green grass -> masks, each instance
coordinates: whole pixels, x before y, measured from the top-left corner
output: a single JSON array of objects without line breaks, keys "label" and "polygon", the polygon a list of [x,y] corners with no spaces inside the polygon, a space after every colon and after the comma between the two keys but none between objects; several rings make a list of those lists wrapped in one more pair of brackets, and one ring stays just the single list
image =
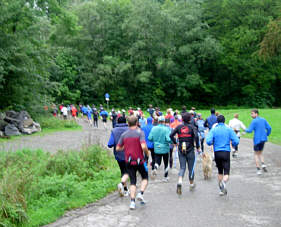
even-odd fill
[{"label": "green grass", "polygon": [[36,119],[36,122],[40,123],[41,128],[41,132],[38,132],[31,135],[27,135],[23,134],[19,136],[13,136],[8,139],[4,138],[0,138],[0,143],[3,142],[16,140],[24,136],[33,136],[35,135],[44,136],[44,135],[60,131],[63,131],[82,130],[82,126],[79,125],[76,121],[72,120],[62,120],[62,119],[51,116],[52,117],[41,116]]},{"label": "green grass", "polygon": [[[268,138],[269,142],[275,143],[281,145],[281,109],[259,109],[259,113],[260,117],[262,117],[266,119],[272,128],[272,130],[271,134]],[[232,119],[234,114],[237,113],[239,114],[239,118],[245,125],[247,127],[249,126],[252,120],[251,116],[250,115],[251,109],[216,109],[219,113],[224,115],[226,119],[226,123],[228,124],[230,119]],[[200,113],[202,113],[203,118],[206,119],[210,114],[210,110],[198,110],[195,112]],[[248,134],[242,136],[248,138],[253,138],[253,134]]]},{"label": "green grass", "polygon": [[63,215],[66,210],[85,206],[87,204],[102,198],[115,189],[120,177],[119,167],[113,157],[105,150],[97,146],[91,146],[79,152],[75,151],[63,152],[59,152],[53,155],[49,153],[38,150],[37,151],[25,150],[14,152],[0,152],[0,166],[1,170],[0,175],[0,226],[7,226],[11,227],[18,226],[24,226],[28,227],[44,225],[54,221],[58,218]]},{"label": "green grass", "polygon": [[[273,143],[281,145],[281,109],[259,109],[259,112],[260,116],[266,119],[272,128],[272,130],[271,134],[268,138],[269,141]],[[226,121],[227,125],[229,121],[233,118],[234,114],[237,113],[239,114],[239,118],[245,125],[247,127],[249,126],[252,120],[251,116],[250,115],[251,109],[227,109],[219,108],[215,110],[224,115],[226,119]],[[210,110],[196,110],[197,113],[202,113],[203,118],[206,119],[210,114]],[[248,138],[253,138],[253,133],[251,134],[242,135],[242,136]],[[147,117],[150,116],[149,115],[147,111],[144,112],[146,118]],[[166,111],[167,108],[162,109]],[[165,113],[167,112],[162,111]]]}]

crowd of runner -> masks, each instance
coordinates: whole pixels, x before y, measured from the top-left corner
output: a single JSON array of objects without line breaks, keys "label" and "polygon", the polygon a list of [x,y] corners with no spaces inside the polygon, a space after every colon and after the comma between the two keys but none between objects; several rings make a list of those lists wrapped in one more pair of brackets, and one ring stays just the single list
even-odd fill
[{"label": "crowd of runner", "polygon": [[[230,156],[232,151],[233,158],[238,158],[238,146],[240,139],[241,133],[250,133],[254,130],[254,153],[256,164],[257,174],[260,175],[267,170],[264,160],[263,153],[264,144],[271,132],[271,127],[265,119],[260,117],[257,108],[251,111],[252,122],[248,128],[238,119],[239,115],[235,114],[233,119],[229,121],[229,125],[225,124],[225,117],[211,108],[211,114],[205,121],[202,117],[202,114],[196,112],[193,106],[189,112],[184,105],[181,112],[177,110],[168,109],[165,114],[161,112],[159,108],[153,108],[151,104],[147,110],[149,117],[145,118],[141,108],[134,109],[130,107],[128,111],[117,112],[117,116],[113,118],[110,113],[113,127],[107,147],[113,148],[115,157],[120,168],[121,174],[121,181],[118,185],[118,190],[121,196],[126,196],[130,195],[131,200],[130,209],[135,209],[136,205],[135,200],[139,200],[142,204],[146,204],[143,196],[148,183],[149,174],[148,173],[149,166],[151,166],[151,178],[155,177],[163,160],[164,168],[163,181],[168,182],[168,177],[169,169],[176,166],[176,160],[178,157],[180,167],[178,175],[178,182],[176,188],[178,194],[182,193],[183,178],[187,167],[190,191],[195,189],[195,168],[197,156],[205,157],[204,140],[210,146],[213,153],[213,161],[215,161],[218,172],[218,177],[219,195],[227,195],[227,181],[229,180],[230,168]],[[137,172],[139,172],[142,178],[139,192],[136,194]],[[130,180],[130,189],[128,186],[128,180]]]},{"label": "crowd of runner", "polygon": [[[212,156],[218,170],[218,177],[219,195],[227,195],[227,183],[229,179],[230,169],[230,160],[231,152],[233,158],[238,158],[238,146],[241,134],[254,132],[254,155],[256,164],[257,174],[260,175],[267,170],[264,160],[263,153],[264,145],[271,132],[271,127],[265,119],[260,117],[257,108],[251,111],[252,122],[248,128],[239,120],[239,115],[234,113],[234,118],[229,121],[229,124],[225,124],[225,117],[213,109],[210,110],[210,116],[204,120],[201,113],[196,113],[196,109],[193,107],[188,111],[185,105],[181,111],[176,110],[174,111],[170,108],[166,110],[166,114],[160,111],[160,108],[149,105],[147,110],[149,117],[145,118],[143,111],[139,108],[133,108],[118,110],[113,109],[108,113],[101,104],[98,109],[96,106],[82,105],[77,106],[73,105],[59,105],[59,111],[55,105],[52,107],[54,117],[59,115],[66,119],[72,118],[76,120],[80,115],[86,119],[91,127],[99,127],[98,122],[99,117],[103,123],[103,128],[107,129],[107,122],[109,117],[112,124],[112,129],[108,145],[109,148],[113,148],[115,158],[120,168],[121,176],[121,181],[118,185],[118,190],[121,196],[130,196],[131,200],[130,209],[135,209],[136,205],[135,200],[139,200],[142,204],[146,204],[143,195],[148,184],[149,174],[149,167],[151,167],[151,178],[155,178],[163,160],[164,168],[163,181],[167,182],[169,179],[168,175],[171,168],[176,167],[176,161],[178,158],[180,167],[178,175],[178,180],[175,193],[182,194],[182,188],[183,180],[187,167],[188,173],[188,177],[190,190],[194,190],[196,186],[195,181],[195,168],[197,156],[206,157],[204,142],[211,147]],[[137,172],[139,172],[142,178],[139,192],[136,194]],[[127,185],[130,179],[130,187]]]}]

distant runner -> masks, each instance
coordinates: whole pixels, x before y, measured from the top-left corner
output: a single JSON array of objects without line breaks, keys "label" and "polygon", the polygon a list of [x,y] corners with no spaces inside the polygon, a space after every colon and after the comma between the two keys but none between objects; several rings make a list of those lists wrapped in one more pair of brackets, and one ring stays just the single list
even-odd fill
[{"label": "distant runner", "polygon": [[214,114],[216,113],[215,109],[211,108],[213,109],[210,110],[211,114],[206,120],[204,124],[204,126],[209,128],[209,130],[211,130],[213,125],[216,123],[217,123],[217,116]]},{"label": "distant runner", "polygon": [[257,174],[261,176],[262,172],[260,168],[260,163],[258,162],[261,162],[261,168],[265,171],[263,172],[267,172],[267,169],[264,160],[263,153],[264,145],[267,140],[267,136],[269,136],[271,132],[271,127],[268,123],[264,118],[259,117],[259,112],[256,108],[251,111],[251,116],[253,119],[250,125],[246,130],[247,133],[252,133],[250,132],[254,131],[254,136],[253,140],[254,142],[255,162],[256,162]]},{"label": "distant runner", "polygon": [[[151,158],[152,160],[151,164],[152,170],[154,170],[155,164],[155,159],[154,146],[153,142],[151,142],[148,138],[149,135],[153,127],[153,123],[152,125],[153,120],[152,117],[148,117],[147,120],[147,124],[143,127],[141,128],[143,131],[145,135],[145,140],[148,148],[151,154]],[[149,158],[147,157],[146,157],[147,159]]]},{"label": "distant runner", "polygon": [[[234,113],[234,117],[233,119],[229,121],[229,127],[231,127],[234,131],[239,139],[240,139],[241,135],[241,129],[246,130],[246,128],[244,124],[237,118],[239,118],[239,114],[237,112],[235,115]],[[238,157],[238,145],[234,146],[233,144],[232,146],[234,150],[232,156],[235,157],[233,158]]]},{"label": "distant runner", "polygon": [[108,114],[107,111],[106,111],[103,109],[101,109],[100,116],[102,117],[103,125],[104,123],[104,128],[108,128],[106,126]]}]

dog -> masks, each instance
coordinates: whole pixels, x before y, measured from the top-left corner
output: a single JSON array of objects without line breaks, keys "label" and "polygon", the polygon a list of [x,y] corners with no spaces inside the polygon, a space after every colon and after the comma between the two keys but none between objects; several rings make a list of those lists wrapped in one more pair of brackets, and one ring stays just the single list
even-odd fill
[{"label": "dog", "polygon": [[211,178],[212,172],[212,160],[210,154],[207,152],[205,152],[203,156],[202,162],[203,170],[204,179],[206,180]]}]

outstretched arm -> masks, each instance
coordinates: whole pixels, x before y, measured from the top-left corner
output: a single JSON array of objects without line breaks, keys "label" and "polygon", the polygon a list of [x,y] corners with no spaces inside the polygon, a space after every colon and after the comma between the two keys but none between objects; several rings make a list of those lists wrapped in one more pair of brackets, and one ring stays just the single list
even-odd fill
[{"label": "outstretched arm", "polygon": [[177,144],[175,137],[176,133],[177,135],[178,129],[177,131],[178,127],[177,127],[171,132],[170,137],[171,139],[174,144]]}]

